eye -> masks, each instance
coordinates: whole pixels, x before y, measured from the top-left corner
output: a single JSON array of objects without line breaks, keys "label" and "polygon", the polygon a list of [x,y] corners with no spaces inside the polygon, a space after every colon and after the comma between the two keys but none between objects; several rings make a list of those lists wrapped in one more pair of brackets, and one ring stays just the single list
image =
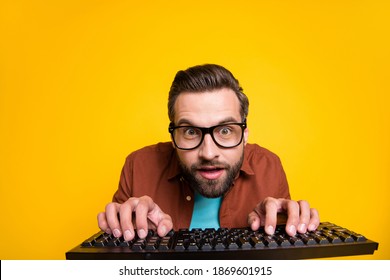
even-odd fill
[{"label": "eye", "polygon": [[226,126],[221,126],[223,127],[219,127],[218,130],[218,134],[223,137],[227,137],[231,135],[233,131],[232,130],[230,127]]},{"label": "eye", "polygon": [[189,138],[193,138],[197,137],[201,134],[200,130],[197,129],[193,127],[186,127],[184,128],[183,129],[183,133],[184,137]]}]

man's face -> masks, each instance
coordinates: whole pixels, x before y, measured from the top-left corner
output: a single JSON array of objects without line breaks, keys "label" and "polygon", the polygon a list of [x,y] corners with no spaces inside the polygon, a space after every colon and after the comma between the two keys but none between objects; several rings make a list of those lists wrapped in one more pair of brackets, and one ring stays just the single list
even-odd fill
[{"label": "man's face", "polygon": [[[232,148],[221,148],[215,144],[210,134],[206,134],[201,145],[195,149],[191,150],[184,150],[176,149],[179,160],[185,177],[192,187],[205,197],[217,197],[222,195],[229,190],[242,165],[244,149],[248,135],[248,130],[245,129],[243,142],[239,146]],[[187,126],[208,127],[229,123],[242,123],[242,118],[240,112],[240,106],[238,98],[233,90],[225,88],[209,92],[197,93],[186,92],[179,95],[174,106],[175,114],[174,122],[176,126],[189,125]]]}]

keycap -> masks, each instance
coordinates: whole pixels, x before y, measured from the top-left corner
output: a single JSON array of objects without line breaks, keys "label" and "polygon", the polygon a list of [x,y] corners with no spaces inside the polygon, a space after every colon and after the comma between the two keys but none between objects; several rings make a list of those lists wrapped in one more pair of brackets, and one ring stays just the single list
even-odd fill
[{"label": "keycap", "polygon": [[313,237],[310,236],[306,234],[298,234],[299,238],[307,245],[312,245],[316,244],[316,242]]},{"label": "keycap", "polygon": [[354,240],[351,236],[341,232],[337,232],[335,233],[338,237],[339,235],[339,237],[342,241],[347,243],[354,242]]},{"label": "keycap", "polygon": [[300,246],[304,245],[304,243],[301,239],[296,236],[290,236],[288,239],[291,244],[295,246]]},{"label": "keycap", "polygon": [[145,246],[146,241],[144,239],[140,239],[136,241],[132,246],[132,250],[137,251],[143,250]]},{"label": "keycap", "polygon": [[278,246],[277,242],[270,236],[266,235],[264,236],[263,237],[263,242],[266,246],[271,247],[276,247]]},{"label": "keycap", "polygon": [[158,247],[159,239],[159,238],[154,236],[150,238],[149,238],[145,245],[145,250],[154,250]]},{"label": "keycap", "polygon": [[107,246],[115,247],[120,245],[121,244],[123,239],[121,238],[119,238],[111,237],[107,244]]},{"label": "keycap", "polygon": [[313,237],[315,241],[319,244],[327,244],[329,243],[328,239],[324,236],[323,236],[319,233],[315,233],[315,232],[313,233],[309,233],[309,235]]},{"label": "keycap", "polygon": [[92,247],[95,243],[95,239],[97,239],[101,236],[102,236],[103,233],[101,232],[99,232],[95,234],[89,238],[84,241],[81,245],[83,247]]},{"label": "keycap", "polygon": [[264,247],[265,246],[263,242],[258,238],[254,236],[250,236],[252,237],[249,237],[249,242],[252,246],[253,247],[257,248],[262,247]]},{"label": "keycap", "polygon": [[284,247],[291,246],[291,244],[289,240],[285,236],[278,234],[279,235],[275,235],[276,243],[277,241],[278,245]]},{"label": "keycap", "polygon": [[248,239],[246,238],[240,237],[237,239],[237,243],[240,248],[245,249],[252,248],[252,246]]},{"label": "keycap", "polygon": [[161,242],[159,244],[158,249],[163,251],[168,250],[170,249],[169,244],[170,246],[170,241],[171,237],[167,236],[163,237],[162,236]]}]

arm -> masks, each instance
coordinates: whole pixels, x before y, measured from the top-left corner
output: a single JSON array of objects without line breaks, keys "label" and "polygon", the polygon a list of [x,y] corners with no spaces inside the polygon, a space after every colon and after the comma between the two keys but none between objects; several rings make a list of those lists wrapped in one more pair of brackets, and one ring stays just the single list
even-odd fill
[{"label": "arm", "polygon": [[[162,211],[160,207],[156,204],[150,196],[134,194],[134,163],[138,160],[132,152],[127,158],[122,170],[118,188],[113,197],[113,202],[107,204],[104,212],[98,213],[98,224],[99,228],[107,233],[112,234],[116,237],[123,236],[125,240],[132,240],[135,236],[135,228],[140,239],[146,237],[149,228],[157,231],[160,236],[164,236],[172,229],[173,225],[171,217]],[[147,182],[138,182],[137,186],[147,184]]]}]

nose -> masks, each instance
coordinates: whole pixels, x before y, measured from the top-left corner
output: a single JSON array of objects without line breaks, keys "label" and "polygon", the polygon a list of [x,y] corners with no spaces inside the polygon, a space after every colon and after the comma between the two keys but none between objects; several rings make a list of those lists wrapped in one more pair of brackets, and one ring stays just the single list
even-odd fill
[{"label": "nose", "polygon": [[205,160],[212,160],[219,156],[219,148],[213,140],[210,134],[206,134],[200,147],[199,148],[199,157]]}]

